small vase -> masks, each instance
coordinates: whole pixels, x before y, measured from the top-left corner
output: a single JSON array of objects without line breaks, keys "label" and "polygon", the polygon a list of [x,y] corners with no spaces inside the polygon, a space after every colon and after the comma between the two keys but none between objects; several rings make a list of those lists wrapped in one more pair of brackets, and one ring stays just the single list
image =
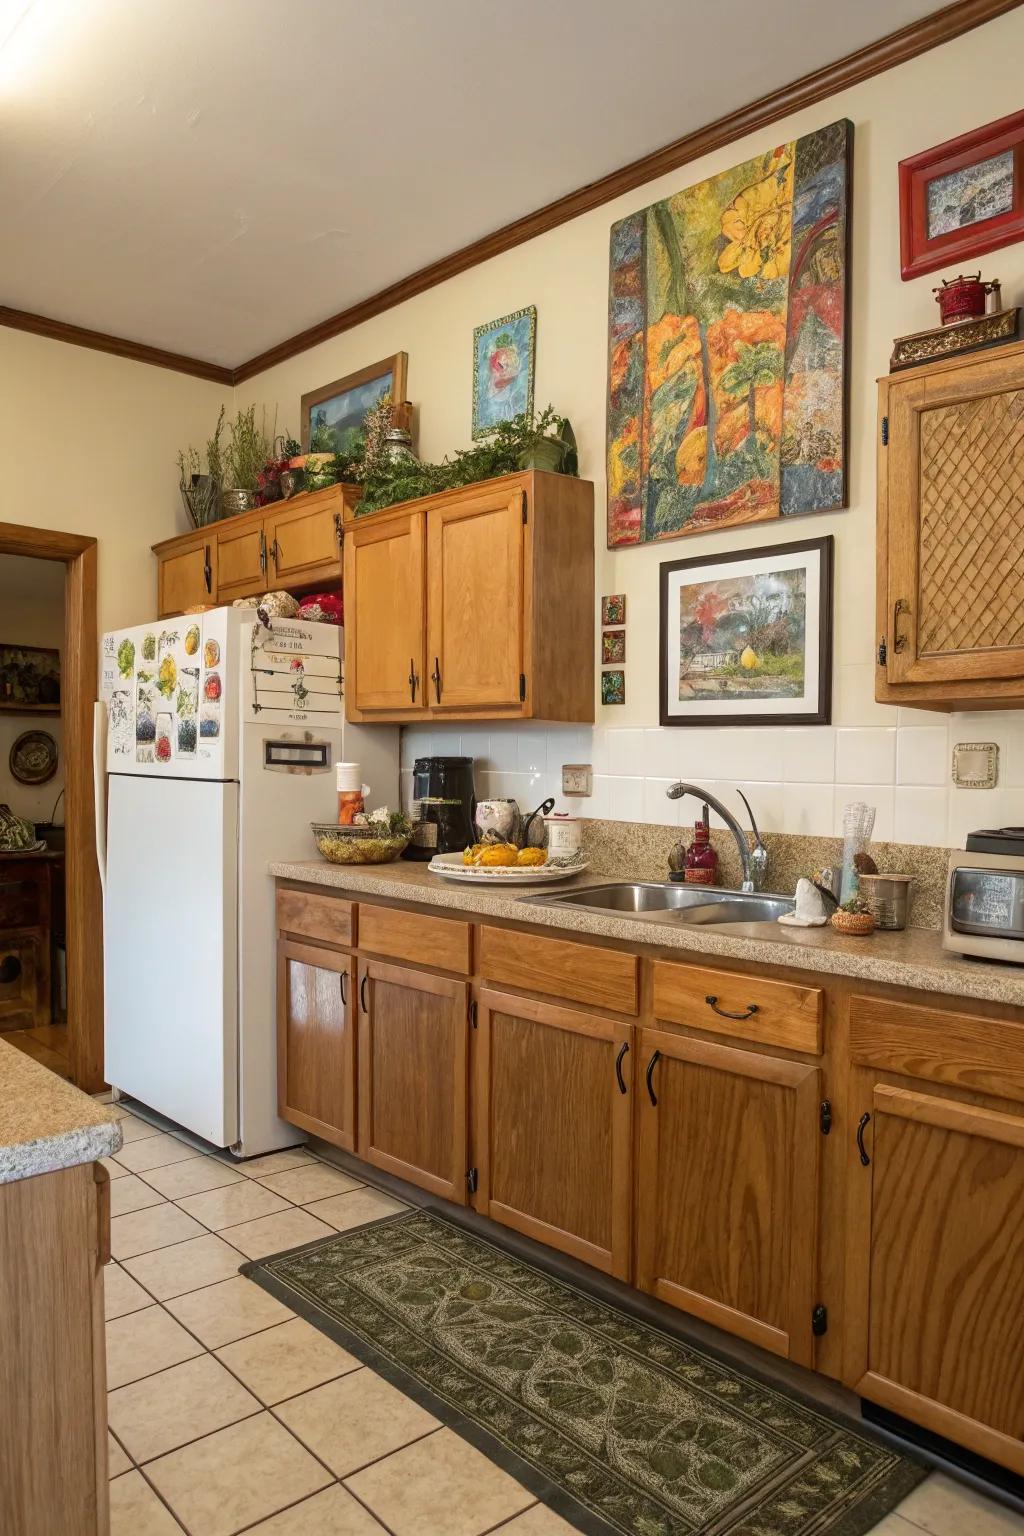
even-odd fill
[{"label": "small vase", "polygon": [[280,479],[281,494],[287,500],[302,491],[305,485],[305,472],[303,468],[289,468],[281,472]]},{"label": "small vase", "polygon": [[226,518],[243,513],[251,509],[254,504],[254,493],[248,490],[233,488],[222,491],[221,498],[221,515]]}]

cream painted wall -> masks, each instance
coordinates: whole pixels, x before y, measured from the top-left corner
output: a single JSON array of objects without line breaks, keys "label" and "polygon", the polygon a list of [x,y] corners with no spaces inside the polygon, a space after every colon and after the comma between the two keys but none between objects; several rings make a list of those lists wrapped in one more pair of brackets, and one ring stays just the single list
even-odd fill
[{"label": "cream painted wall", "polygon": [[[4,711],[0,713],[0,804],[7,803],[16,813],[38,822],[48,819],[64,783],[62,721],[59,715],[20,714]],[[0,555],[0,643],[63,648],[65,570],[62,564],[39,559]],[[10,776],[9,757],[12,744],[25,730],[38,729],[51,733],[58,745],[58,767],[56,776],[41,786],[25,786]],[[62,812],[58,812],[58,821],[63,820]]]},{"label": "cream painted wall", "polygon": [[[537,405],[551,401],[572,418],[581,449],[581,473],[595,482],[598,593],[624,591],[628,598],[626,706],[597,709],[598,722],[617,742],[618,773],[632,785],[587,811],[637,819],[663,819],[664,793],[646,794],[647,775],[692,772],[717,782],[767,782],[774,790],[760,795],[765,822],[791,830],[828,833],[846,790],[879,786],[880,823],[896,829],[897,726],[931,730],[932,764],[908,784],[903,827],[909,841],[959,841],[961,824],[1024,814],[1024,803],[987,801],[978,793],[955,818],[946,762],[947,718],[879,705],[873,700],[875,378],[887,370],[893,336],[938,323],[931,289],[941,273],[904,284],[899,276],[897,160],[1019,108],[1024,11],[1016,10],[960,39],[740,141],[490,261],[244,384],[236,392],[236,406],[256,400],[277,408],[279,422],[297,433],[301,393],[402,348],[409,353],[409,394],[419,410],[418,447],[432,459],[470,442],[472,326],[531,303],[538,307]],[[604,547],[604,467],[608,236],[614,220],[782,141],[844,116],[855,122],[851,347],[850,510],[806,517],[612,553]],[[658,720],[658,566],[663,560],[835,533],[837,554],[833,727],[797,744],[775,741],[783,732],[729,731],[729,767],[716,763],[715,734],[678,731],[646,737]],[[1024,301],[1024,243],[982,258],[983,274],[1002,278],[1006,303]],[[785,796],[782,762],[787,752],[799,774],[801,757],[815,760],[815,794]],[[955,739],[976,739],[990,724],[965,718],[952,726]],[[485,769],[507,771],[507,743],[482,759]],[[459,731],[430,732],[435,750],[454,749]],[[912,814],[925,786],[933,793],[927,818]],[[521,757],[528,762],[542,754],[524,730]],[[481,174],[467,141],[467,175]]]},{"label": "cream painted wall", "polygon": [[7,467],[0,479],[0,520],[90,535],[98,538],[98,620],[100,631],[144,621],[156,612],[156,563],[149,546],[188,528],[177,487],[176,452],[191,441],[200,447],[212,431],[221,402],[231,406],[231,389],[184,375],[0,327],[0,410]]}]

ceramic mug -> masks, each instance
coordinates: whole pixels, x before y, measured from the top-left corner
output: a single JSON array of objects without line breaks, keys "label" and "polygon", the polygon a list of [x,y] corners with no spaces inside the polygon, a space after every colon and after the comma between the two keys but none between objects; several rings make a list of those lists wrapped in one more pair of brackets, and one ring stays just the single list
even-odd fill
[{"label": "ceramic mug", "polygon": [[517,841],[520,827],[520,811],[516,799],[485,799],[477,802],[475,814],[475,827],[479,840],[498,840],[511,843]]}]

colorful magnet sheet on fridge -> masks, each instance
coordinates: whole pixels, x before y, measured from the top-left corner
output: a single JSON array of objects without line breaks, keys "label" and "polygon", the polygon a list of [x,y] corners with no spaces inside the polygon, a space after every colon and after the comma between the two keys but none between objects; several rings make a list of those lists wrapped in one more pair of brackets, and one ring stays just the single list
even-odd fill
[{"label": "colorful magnet sheet on fridge", "polygon": [[218,665],[221,659],[220,644],[216,639],[211,638],[207,640],[204,649],[204,665],[208,668],[212,668]]},{"label": "colorful magnet sheet on fridge", "polygon": [[196,656],[198,653],[201,641],[201,633],[199,625],[192,625],[186,630],[184,641],[184,648],[186,656],[190,658]]},{"label": "colorful magnet sheet on fridge", "polygon": [[132,696],[131,690],[118,688],[109,695],[108,716],[110,732],[111,754],[116,757],[131,755],[133,748],[133,723]]},{"label": "colorful magnet sheet on fridge", "polygon": [[155,662],[157,657],[157,639],[155,634],[151,633],[145,634],[141,643],[141,659],[146,662]]},{"label": "colorful magnet sheet on fridge", "polygon": [[[217,738],[220,734],[221,705],[222,697],[222,680],[218,671],[208,671],[203,684],[203,701],[200,719],[199,733],[201,738],[208,739]],[[211,648],[215,648],[219,656],[219,647],[216,642],[207,642],[206,651],[210,652]]]},{"label": "colorful magnet sheet on fridge", "polygon": [[[199,691],[199,668],[183,667],[179,673],[179,683],[176,703],[177,723],[177,752],[179,756],[192,757],[196,752],[198,733]],[[188,645],[188,640],[186,635],[186,652]]]},{"label": "colorful magnet sheet on fridge", "polygon": [[136,748],[136,760],[141,763],[149,763],[154,761],[154,751],[156,735],[156,694],[151,682],[152,674],[140,672],[137,694],[135,732]]},{"label": "colorful magnet sheet on fridge", "polygon": [[157,713],[156,720],[155,758],[158,763],[169,763],[172,758],[172,741],[173,721],[170,711],[162,711]]}]

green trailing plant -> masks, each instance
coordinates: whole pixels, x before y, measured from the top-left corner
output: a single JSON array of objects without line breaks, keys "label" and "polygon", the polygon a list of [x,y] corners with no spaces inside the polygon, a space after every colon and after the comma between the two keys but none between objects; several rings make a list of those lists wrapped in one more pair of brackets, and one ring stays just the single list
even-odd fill
[{"label": "green trailing plant", "polygon": [[257,492],[260,473],[272,455],[277,415],[268,433],[265,408],[261,413],[259,426],[256,420],[256,406],[252,405],[246,410],[238,412],[234,421],[229,426],[230,439],[225,458],[226,484],[228,488]]},{"label": "green trailing plant", "polygon": [[384,402],[369,413],[365,422],[366,444],[362,461],[352,467],[352,478],[363,485],[363,495],[356,512],[363,514],[402,502],[514,472],[532,465],[540,443],[557,445],[558,452],[544,457],[558,473],[578,474],[578,456],[571,424],[550,405],[537,415],[525,412],[500,424],[490,436],[469,449],[459,450],[438,464],[402,460],[391,462],[378,439],[376,416]]},{"label": "green trailing plant", "polygon": [[286,432],[275,439],[274,447],[276,451],[276,458],[288,460],[292,458],[301,456],[302,452],[300,443]]}]

